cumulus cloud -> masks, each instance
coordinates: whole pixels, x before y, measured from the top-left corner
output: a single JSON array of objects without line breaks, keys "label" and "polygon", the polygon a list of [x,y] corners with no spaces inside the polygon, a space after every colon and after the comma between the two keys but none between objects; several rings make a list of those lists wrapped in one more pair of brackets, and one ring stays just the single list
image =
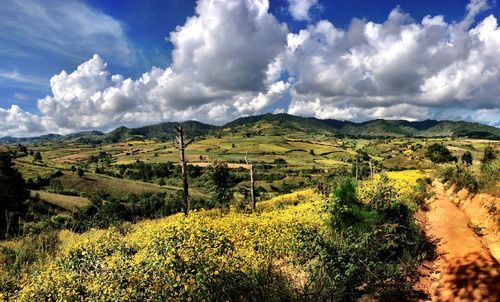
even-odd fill
[{"label": "cumulus cloud", "polygon": [[289,5],[288,10],[291,15],[295,20],[304,21],[304,20],[309,21],[310,19],[310,11],[313,7],[318,6],[318,0],[288,0]]},{"label": "cumulus cloud", "polygon": [[245,99],[244,97],[240,97],[234,104],[238,112],[242,114],[260,113],[264,109],[275,103],[277,101],[287,92],[291,85],[290,83],[286,83],[282,81],[280,81],[271,85],[266,93],[259,92],[258,95],[250,99]]},{"label": "cumulus cloud", "polygon": [[[397,6],[383,24],[354,18],[346,29],[339,28],[327,20],[321,20],[295,33],[289,33],[288,28],[269,13],[269,2],[265,0],[199,0],[197,4],[195,14],[169,35],[168,40],[173,44],[172,65],[163,68],[154,67],[135,80],[110,72],[104,58],[97,54],[72,71],[62,71],[50,80],[51,94],[38,101],[39,115],[29,114],[16,106],[0,110],[0,135],[31,135],[44,132],[64,133],[88,129],[108,130],[120,125],[135,126],[160,122],[196,119],[204,122],[223,123],[239,116],[271,111],[326,118],[357,120],[380,118],[413,120],[431,118],[469,119],[498,125],[500,97],[500,28],[495,17],[491,15],[475,23],[476,16],[488,7],[488,1],[474,0],[467,6],[464,20],[446,23],[444,16],[427,16],[417,22]],[[290,12],[295,9],[295,19],[308,20],[311,7],[318,5],[316,1],[290,1]],[[290,101],[288,108],[283,108],[283,100]],[[22,4],[24,0],[10,0]]]},{"label": "cumulus cloud", "polygon": [[283,54],[286,48],[287,27],[268,12],[269,4],[267,0],[233,0],[229,1],[215,0],[198,1],[195,16],[188,18],[185,24],[176,28],[169,38],[174,46],[171,66],[164,69],[155,67],[137,79],[125,78],[121,75],[113,75],[108,71],[106,62],[97,54],[70,73],[63,71],[50,79],[52,94],[38,101],[38,108],[47,122],[58,126],[61,132],[67,132],[73,129],[107,129],[121,124],[136,125],[171,120],[195,119],[214,122],[223,122],[235,117],[243,105],[245,114],[259,112],[286,92],[290,84],[278,80],[283,64]]},{"label": "cumulus cloud", "polygon": [[20,107],[16,105],[12,105],[10,109],[4,109],[0,108],[0,122],[2,134],[5,136],[15,136],[21,133],[25,134],[29,133],[35,135],[43,134],[46,132],[46,128],[42,126],[42,120],[39,116],[23,111]]},{"label": "cumulus cloud", "polygon": [[[300,112],[296,108],[307,108],[311,116],[325,116],[325,111],[332,110],[332,114],[346,112],[345,117],[363,119],[383,117],[423,118],[436,108],[466,108],[472,111],[497,107],[500,102],[500,60],[498,50],[500,46],[500,29],[494,16],[489,16],[470,29],[463,29],[463,23],[446,23],[443,16],[425,16],[421,22],[416,22],[407,14],[395,7],[383,24],[354,19],[347,29],[336,28],[330,21],[323,20],[295,34],[289,34],[288,41],[287,68],[296,81],[292,89],[292,98],[289,113]],[[485,4],[469,4],[466,20],[474,17]],[[399,112],[407,109],[413,112]]]}]

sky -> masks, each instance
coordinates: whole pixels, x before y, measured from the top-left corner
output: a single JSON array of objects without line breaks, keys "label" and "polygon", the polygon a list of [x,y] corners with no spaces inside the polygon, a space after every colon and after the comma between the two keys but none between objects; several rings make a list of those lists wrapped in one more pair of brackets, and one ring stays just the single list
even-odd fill
[{"label": "sky", "polygon": [[196,120],[219,125],[239,117],[270,112],[344,120],[363,121],[378,118],[416,120],[435,119],[466,120],[500,127],[500,9],[494,0],[345,1],[329,0],[143,0],[3,0],[0,9],[0,136],[34,136],[50,133],[62,134],[88,130],[108,131],[122,125],[134,127],[168,121]]}]

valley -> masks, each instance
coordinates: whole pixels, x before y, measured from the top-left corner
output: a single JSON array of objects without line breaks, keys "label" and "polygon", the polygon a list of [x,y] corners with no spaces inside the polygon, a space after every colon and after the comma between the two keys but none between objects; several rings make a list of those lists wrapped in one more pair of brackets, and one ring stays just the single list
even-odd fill
[{"label": "valley", "polygon": [[[433,297],[435,286],[449,286],[433,277],[442,266],[435,265],[430,255],[452,251],[432,241],[441,235],[428,230],[425,226],[455,219],[453,212],[447,211],[435,221],[432,215],[435,199],[431,181],[441,179],[453,188],[484,192],[493,198],[487,214],[494,221],[499,218],[500,198],[498,170],[500,144],[496,140],[461,137],[340,137],[323,131],[324,124],[309,127],[295,123],[297,118],[279,114],[276,119],[254,117],[245,122],[229,124],[214,132],[189,132],[186,127],[186,140],[192,140],[185,149],[186,174],[189,185],[189,216],[183,216],[183,180],[178,150],[171,139],[155,139],[126,135],[113,142],[89,140],[80,136],[69,136],[64,141],[50,140],[3,144],[4,153],[12,155],[12,164],[25,181],[31,195],[25,222],[17,229],[18,235],[0,244],[4,252],[3,291],[8,300],[31,301],[54,295],[63,300],[79,299],[83,296],[90,300],[143,300],[144,295],[179,301],[220,297],[241,301],[240,293],[250,286],[252,297],[298,300],[322,300],[331,295],[340,299],[384,299],[384,295],[403,294],[410,300],[423,296]],[[256,207],[252,208],[250,193],[250,168],[253,172]],[[488,240],[496,240],[498,232],[488,224]],[[416,223],[422,215],[429,215],[427,224]],[[27,250],[37,251],[26,258],[20,258]],[[462,227],[473,234],[474,228],[466,223]],[[445,234],[448,226],[436,226]],[[237,285],[229,281],[240,275]],[[487,290],[481,297],[492,296]],[[358,265],[368,261],[371,266]],[[417,288],[408,285],[416,281]],[[22,276],[22,283],[14,281]]]}]

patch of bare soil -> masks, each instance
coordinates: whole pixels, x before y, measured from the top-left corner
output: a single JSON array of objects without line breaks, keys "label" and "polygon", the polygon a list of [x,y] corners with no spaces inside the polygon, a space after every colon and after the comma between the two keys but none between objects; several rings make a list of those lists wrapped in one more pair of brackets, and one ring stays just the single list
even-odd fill
[{"label": "patch of bare soil", "polygon": [[[500,197],[482,193],[478,194],[471,194],[465,189],[463,189],[457,193],[455,198],[452,199],[455,204],[467,215],[470,220],[470,226],[481,238],[497,261],[500,261]],[[450,195],[454,192],[450,189],[446,193]]]},{"label": "patch of bare soil", "polygon": [[425,218],[420,222],[423,226],[428,237],[436,241],[438,258],[432,262],[427,262],[421,269],[424,275],[417,285],[421,287],[430,285],[428,291],[431,301],[500,301],[500,263],[495,259],[486,245],[472,228],[469,218],[454,202],[456,195],[446,191],[442,183],[434,181],[433,188],[435,196],[428,201],[428,210],[425,214]]}]

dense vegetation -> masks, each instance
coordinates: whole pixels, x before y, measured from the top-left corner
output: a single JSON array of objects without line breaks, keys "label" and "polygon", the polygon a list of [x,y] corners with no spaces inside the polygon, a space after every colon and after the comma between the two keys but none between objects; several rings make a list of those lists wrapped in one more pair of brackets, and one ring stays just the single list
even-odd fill
[{"label": "dense vegetation", "polygon": [[25,186],[25,182],[21,174],[14,168],[10,154],[0,152],[0,222],[0,231],[3,238],[7,237],[11,234],[17,234],[20,226],[19,220],[24,217],[27,210],[26,204],[25,203],[29,196],[29,193]]},{"label": "dense vegetation", "polygon": [[352,179],[338,176],[332,182],[332,193],[327,200],[310,189],[259,203],[257,213],[247,214],[232,211],[222,216],[219,211],[201,211],[185,217],[181,214],[132,224],[116,224],[108,229],[88,231],[80,235],[69,231],[52,231],[30,236],[3,247],[2,255],[6,261],[2,272],[4,297],[16,298],[21,301],[46,300],[49,296],[56,300],[119,300],[142,301],[148,297],[160,300],[213,300],[286,301],[338,299],[349,300],[367,293],[379,295],[402,295],[408,288],[416,267],[426,251],[426,245],[412,219],[412,213],[417,207],[408,189],[415,183],[404,182],[406,190],[385,178],[358,187]]},{"label": "dense vegetation", "polygon": [[444,181],[454,185],[457,191],[463,188],[467,189],[471,193],[477,193],[479,190],[498,194],[498,185],[500,174],[500,160],[497,160],[497,155],[498,151],[495,151],[491,146],[487,146],[484,151],[479,171],[471,169],[467,161],[463,161],[463,165],[446,166],[440,171],[440,175]]},{"label": "dense vegetation", "polygon": [[[429,180],[421,179],[433,169],[444,169],[445,179],[473,190],[498,191],[498,144],[494,141],[412,138],[349,139],[333,137],[329,127],[353,126],[330,121],[325,127],[324,121],[279,115],[276,119],[271,116],[246,118],[195,140],[186,151],[191,211],[187,217],[181,214],[182,186],[179,152],[168,142],[144,140],[144,135],[124,128],[115,133],[117,143],[103,143],[103,134],[95,132],[73,135],[73,141],[62,144],[54,141],[3,146],[1,183],[10,184],[21,190],[6,190],[10,186],[1,187],[3,206],[16,206],[7,210],[15,215],[5,240],[0,243],[0,288],[4,298],[23,301],[53,300],[122,300],[143,301],[147,297],[168,301],[271,300],[275,301],[332,300],[350,301],[366,295],[384,300],[388,297],[407,297],[419,263],[432,251],[416,225],[413,215],[428,199],[427,187]],[[254,170],[256,209],[251,206],[249,164]],[[142,133],[154,136],[170,126],[146,128]],[[83,140],[88,134],[97,139]],[[433,127],[424,123],[418,128]]]},{"label": "dense vegetation", "polygon": [[442,144],[435,143],[435,144],[430,145],[427,150],[426,155],[432,162],[437,163],[445,163],[453,161],[457,162],[457,157],[453,156],[449,149],[447,148]]}]

